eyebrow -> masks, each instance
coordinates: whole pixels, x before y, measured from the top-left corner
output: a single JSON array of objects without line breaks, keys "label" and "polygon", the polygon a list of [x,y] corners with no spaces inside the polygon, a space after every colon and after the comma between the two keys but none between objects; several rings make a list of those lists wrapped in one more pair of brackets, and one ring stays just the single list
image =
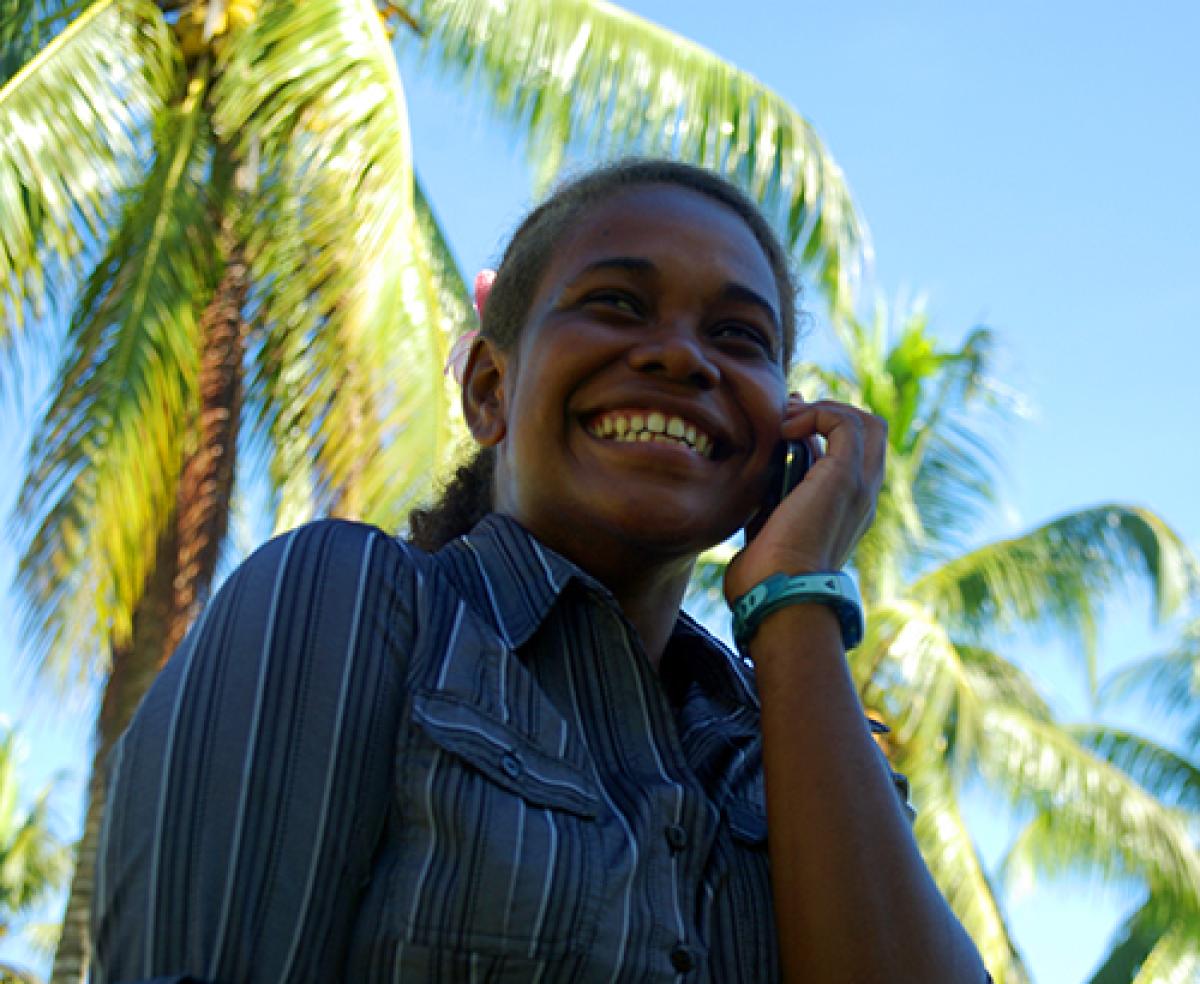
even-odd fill
[{"label": "eyebrow", "polygon": [[[629,256],[604,257],[587,265],[569,282],[573,285],[594,271],[615,270],[642,274],[658,272],[655,264],[646,258]],[[721,298],[746,303],[762,309],[770,318],[777,331],[781,331],[780,319],[773,305],[759,293],[741,284],[731,283],[725,286],[721,292]]]}]

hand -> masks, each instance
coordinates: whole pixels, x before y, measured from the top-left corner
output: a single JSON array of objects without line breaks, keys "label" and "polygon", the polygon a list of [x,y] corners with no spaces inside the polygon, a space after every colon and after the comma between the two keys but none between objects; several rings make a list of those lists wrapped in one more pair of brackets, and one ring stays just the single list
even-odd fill
[{"label": "hand", "polygon": [[725,596],[731,603],[760,581],[774,573],[798,574],[843,568],[856,544],[872,523],[884,473],[887,427],[884,419],[849,405],[826,400],[808,404],[794,394],[786,406],[780,435],[788,441],[806,441],[815,448],[815,436],[824,437],[826,446],[797,487],[779,504],[756,537],[731,562],[725,574]]}]

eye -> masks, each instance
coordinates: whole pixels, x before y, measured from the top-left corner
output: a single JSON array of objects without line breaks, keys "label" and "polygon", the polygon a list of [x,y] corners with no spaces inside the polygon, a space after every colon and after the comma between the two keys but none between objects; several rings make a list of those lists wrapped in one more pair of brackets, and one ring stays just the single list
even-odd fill
[{"label": "eye", "polygon": [[751,346],[774,359],[775,353],[773,338],[767,331],[753,324],[737,321],[725,321],[716,325],[713,331],[713,336],[718,339],[731,342],[739,345]]},{"label": "eye", "polygon": [[642,314],[642,307],[638,298],[628,292],[611,288],[605,288],[589,292],[581,299],[585,305],[598,305],[631,315],[638,316]]}]

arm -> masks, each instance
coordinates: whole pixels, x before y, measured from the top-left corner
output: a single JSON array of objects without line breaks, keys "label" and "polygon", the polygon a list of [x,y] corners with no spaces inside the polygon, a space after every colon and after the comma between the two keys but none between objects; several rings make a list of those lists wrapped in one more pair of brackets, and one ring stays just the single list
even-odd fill
[{"label": "arm", "polygon": [[[797,604],[766,616],[750,644],[761,696],[770,862],[784,980],[863,984],[940,981],[949,984],[982,984],[987,978],[976,949],[936,887],[920,855],[885,764],[870,737],[845,658],[837,618],[820,604]],[[790,439],[825,434],[829,450],[729,569],[725,593],[732,600],[774,572],[793,574],[840,568],[871,520],[882,475],[886,431],[881,421],[846,406],[820,404],[790,408],[783,430]]]},{"label": "arm", "polygon": [[985,974],[975,947],[941,896],[921,858],[886,765],[863,724],[862,711],[843,653],[837,619],[823,606],[798,605],[767,616],[752,646],[761,695],[771,874],[786,981],[844,982],[858,984],[941,981],[950,984],[984,982]]},{"label": "arm", "polygon": [[97,984],[188,973],[206,981],[271,982],[339,979],[360,892],[390,801],[395,728],[403,680],[397,653],[406,651],[395,626],[406,626],[402,551],[377,530],[346,523],[319,523],[267,543],[230,577],[152,687],[111,759],[110,791],[98,865],[95,919]]}]

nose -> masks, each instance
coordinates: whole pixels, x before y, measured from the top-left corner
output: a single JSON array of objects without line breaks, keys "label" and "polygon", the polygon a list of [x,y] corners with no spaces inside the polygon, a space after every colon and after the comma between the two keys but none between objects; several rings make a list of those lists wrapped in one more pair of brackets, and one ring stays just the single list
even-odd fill
[{"label": "nose", "polygon": [[655,330],[648,331],[630,351],[629,364],[635,371],[659,375],[673,381],[684,382],[699,389],[706,390],[716,387],[721,377],[719,369],[692,330],[683,325],[661,325]]}]

